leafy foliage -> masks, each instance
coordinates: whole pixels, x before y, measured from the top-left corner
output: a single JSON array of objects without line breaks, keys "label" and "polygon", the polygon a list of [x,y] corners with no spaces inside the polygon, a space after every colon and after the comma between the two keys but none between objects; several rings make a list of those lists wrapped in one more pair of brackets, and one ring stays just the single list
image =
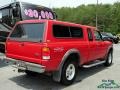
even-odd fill
[{"label": "leafy foliage", "polygon": [[82,24],[94,26],[97,24],[95,24],[96,22],[96,12],[97,10],[98,23],[98,27],[101,31],[110,32],[114,34],[119,33],[120,33],[120,2],[117,2],[112,5],[110,4],[99,4],[97,7],[95,4],[85,5],[81,5],[75,8],[66,7],[58,8],[54,8],[54,10],[57,14],[58,16],[58,20],[72,22],[80,24]]}]

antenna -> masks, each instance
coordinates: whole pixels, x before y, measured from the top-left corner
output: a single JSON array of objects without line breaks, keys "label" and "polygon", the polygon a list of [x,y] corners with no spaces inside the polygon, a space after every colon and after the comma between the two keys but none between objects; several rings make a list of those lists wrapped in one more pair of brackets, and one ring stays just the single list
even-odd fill
[{"label": "antenna", "polygon": [[98,0],[97,0],[96,11],[96,28],[98,28]]}]

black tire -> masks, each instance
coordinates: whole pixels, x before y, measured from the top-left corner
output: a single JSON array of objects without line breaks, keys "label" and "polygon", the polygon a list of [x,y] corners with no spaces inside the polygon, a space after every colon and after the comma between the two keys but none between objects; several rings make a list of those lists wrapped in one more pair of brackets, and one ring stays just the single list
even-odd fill
[{"label": "black tire", "polygon": [[29,76],[35,75],[37,73],[32,71],[27,70],[24,72]]},{"label": "black tire", "polygon": [[[76,77],[78,70],[78,66],[76,62],[71,61],[67,61],[64,65],[62,70],[61,79],[61,84],[65,85],[69,85],[73,83]],[[67,74],[69,74],[70,75],[71,73],[71,77],[67,76]],[[71,71],[70,71],[67,69],[71,69]],[[73,72],[71,72],[72,70],[73,68]],[[68,73],[65,72],[67,72],[67,71],[68,70]],[[75,71],[75,72],[74,73],[74,71]]]},{"label": "black tire", "polygon": [[106,66],[108,66],[112,65],[113,59],[113,52],[111,50],[108,54],[104,64]]},{"label": "black tire", "polygon": [[115,44],[119,43],[117,42],[119,41],[114,41]]}]

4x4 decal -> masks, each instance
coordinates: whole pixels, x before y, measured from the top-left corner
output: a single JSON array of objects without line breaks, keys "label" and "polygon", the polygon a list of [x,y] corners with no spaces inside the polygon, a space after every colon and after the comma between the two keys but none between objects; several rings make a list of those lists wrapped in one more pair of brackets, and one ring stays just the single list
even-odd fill
[{"label": "4x4 decal", "polygon": [[64,49],[64,47],[55,47],[54,50],[54,52],[62,52]]}]

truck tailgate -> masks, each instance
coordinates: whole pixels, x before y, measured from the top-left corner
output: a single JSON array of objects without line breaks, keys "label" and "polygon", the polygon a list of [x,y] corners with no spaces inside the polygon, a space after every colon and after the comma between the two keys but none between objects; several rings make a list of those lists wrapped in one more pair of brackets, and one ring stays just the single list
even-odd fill
[{"label": "truck tailgate", "polygon": [[6,56],[9,57],[20,60],[22,60],[30,62],[37,63],[41,64],[41,58],[42,60],[41,55],[41,50],[42,44],[41,43],[27,42],[23,42],[11,40],[9,40],[6,44],[6,48],[7,52],[6,50]]}]

